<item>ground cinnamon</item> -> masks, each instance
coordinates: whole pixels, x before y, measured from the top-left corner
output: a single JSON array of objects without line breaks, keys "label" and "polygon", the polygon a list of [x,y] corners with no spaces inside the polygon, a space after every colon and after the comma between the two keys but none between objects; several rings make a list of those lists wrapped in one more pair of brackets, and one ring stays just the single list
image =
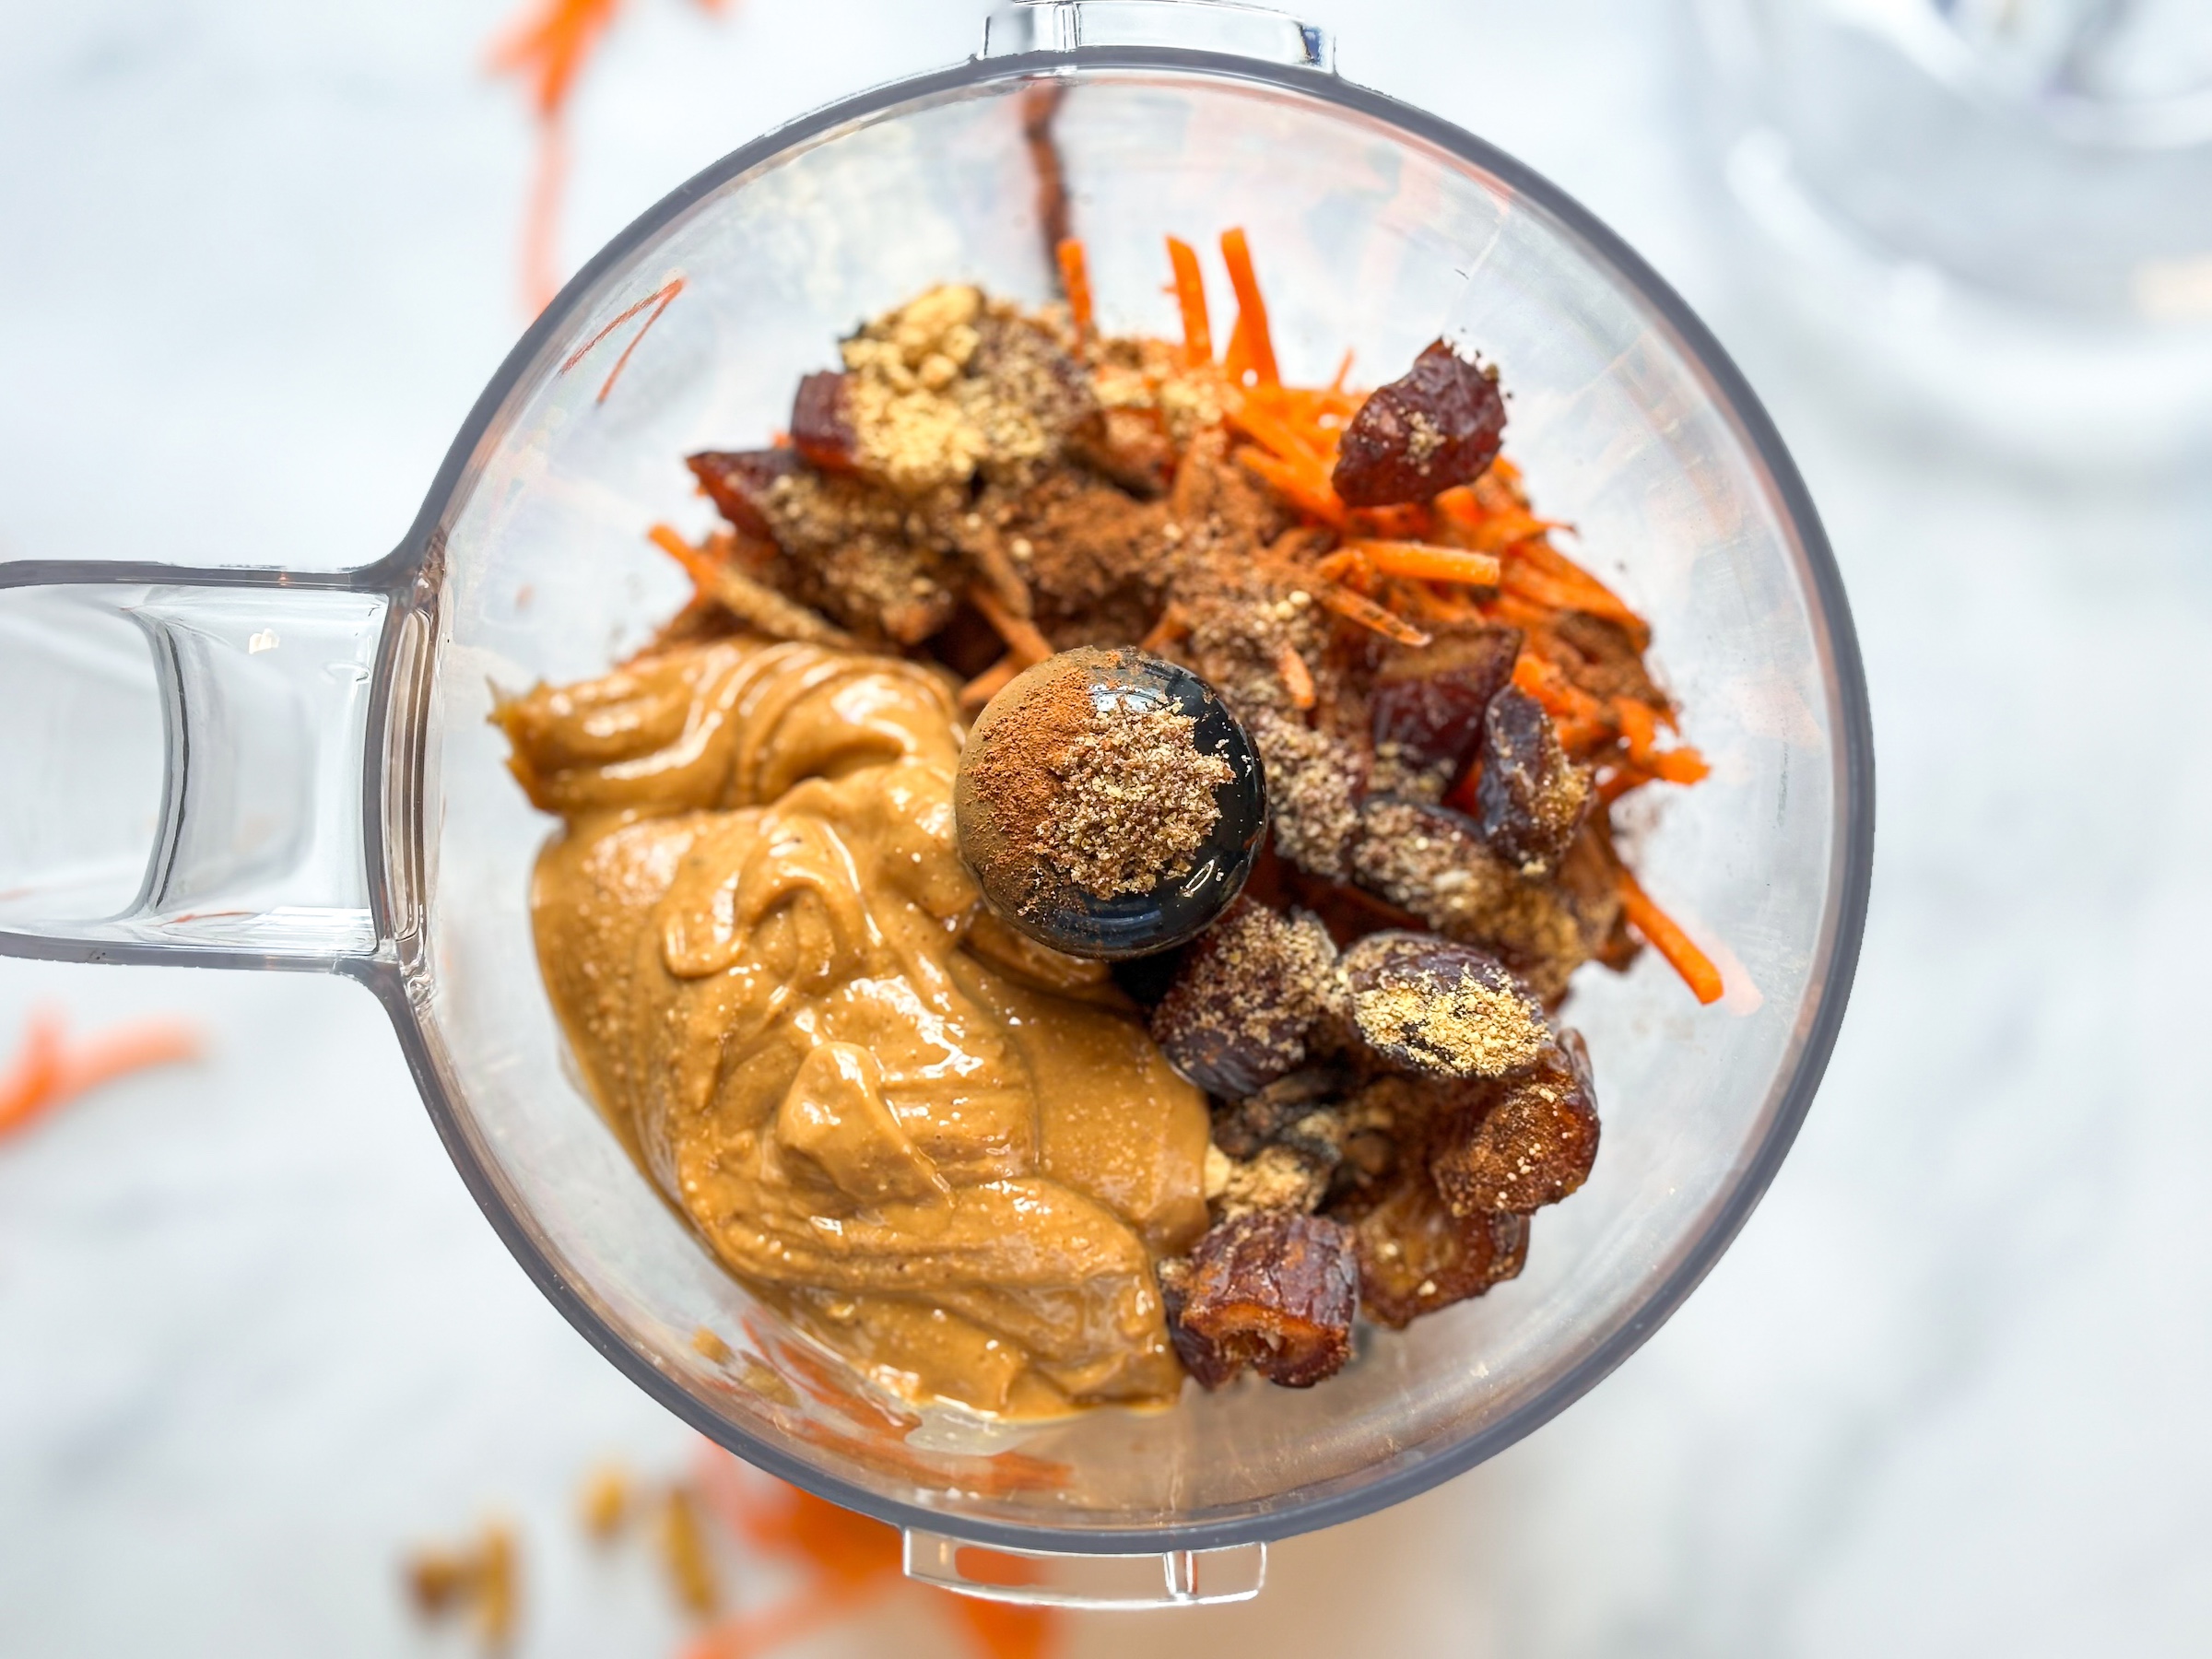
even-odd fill
[{"label": "ground cinnamon", "polygon": [[1129,697],[1094,698],[1093,681],[1120,653],[1070,652],[1008,688],[979,721],[964,771],[978,812],[969,848],[986,888],[1030,912],[1065,900],[1071,888],[1104,900],[1145,891],[1186,872],[1220,817],[1213,791],[1235,777],[1227,759],[1197,750],[1193,716]]}]

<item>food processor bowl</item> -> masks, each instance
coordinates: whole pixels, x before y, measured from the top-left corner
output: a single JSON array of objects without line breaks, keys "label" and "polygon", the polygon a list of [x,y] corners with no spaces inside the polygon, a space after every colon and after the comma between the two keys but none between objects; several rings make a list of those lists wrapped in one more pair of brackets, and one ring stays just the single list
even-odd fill
[{"label": "food processor bowl", "polygon": [[[480,398],[399,549],[373,567],[335,575],[132,565],[0,565],[1,676],[41,689],[0,759],[0,950],[57,959],[338,971],[383,1000],[445,1145],[488,1218],[544,1292],[607,1358],[670,1409],[748,1462],[908,1531],[910,1571],[980,1594],[1104,1606],[1223,1599],[1258,1587],[1258,1546],[1398,1502],[1498,1453],[1566,1407],[1643,1342],[1714,1263],[1772,1177],[1811,1100],[1841,1018],[1861,934],[1872,853],[1872,745],[1860,665],[1840,580],[1803,484],[1750,389],[1682,302],[1622,243],[1556,188],[1466,132],[1335,76],[1317,33],[1253,8],[1120,0],[1010,8],[975,61],[854,97],[740,148],[654,206],[596,256],[533,325]],[[705,529],[684,455],[767,442],[840,335],[932,283],[959,279],[1032,303],[1051,291],[1029,144],[1040,88],[1059,98],[1053,124],[1103,327],[1173,335],[1163,236],[1206,247],[1230,226],[1248,231],[1287,381],[1326,382],[1350,347],[1355,383],[1387,380],[1440,333],[1479,347],[1511,393],[1507,444],[1544,514],[1573,523],[1576,552],[1653,622],[1656,661],[1713,773],[1631,825],[1641,879],[1720,962],[1727,995],[1701,1008],[1653,951],[1623,976],[1585,968],[1564,1016],[1588,1037],[1604,1118],[1603,1153],[1583,1190],[1536,1218],[1523,1276],[1395,1334],[1363,1328],[1347,1371],[1303,1393],[1245,1382],[1149,1413],[1112,1408],[1020,1430],[897,1406],[751,1299],[633,1164],[579,1083],[537,970],[527,903],[533,861],[552,827],[514,784],[488,715],[495,692],[600,674],[688,597],[687,580],[642,535],[656,520]],[[1096,1571],[1071,1586],[973,1547],[1086,1558]]]}]

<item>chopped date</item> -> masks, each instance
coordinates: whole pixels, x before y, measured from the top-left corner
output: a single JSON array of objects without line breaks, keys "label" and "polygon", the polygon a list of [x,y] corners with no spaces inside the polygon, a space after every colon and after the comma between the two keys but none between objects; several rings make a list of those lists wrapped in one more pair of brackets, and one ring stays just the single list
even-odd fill
[{"label": "chopped date", "polygon": [[1172,1346],[1184,1370],[1206,1390],[1218,1389],[1232,1380],[1243,1368],[1243,1359],[1215,1345],[1184,1324],[1183,1315],[1187,1305],[1192,1269],[1188,1259],[1171,1259],[1159,1263],[1158,1271],[1166,1321]]},{"label": "chopped date", "polygon": [[774,539],[767,507],[768,498],[778,481],[794,472],[801,463],[798,453],[786,448],[740,452],[704,452],[688,456],[688,465],[722,515],[737,529],[757,538]]},{"label": "chopped date", "polygon": [[1492,1106],[1465,1112],[1441,1130],[1429,1163],[1433,1182],[1453,1213],[1465,1218],[1495,1212],[1526,1213],[1566,1197],[1583,1184],[1594,1162],[1599,1140],[1599,1123],[1586,1047],[1578,1032],[1563,1029],[1556,1044],[1547,1050],[1533,1076],[1505,1084]]},{"label": "chopped date", "polygon": [[1351,1231],[1325,1218],[1277,1210],[1253,1212],[1221,1223],[1204,1235],[1184,1263],[1164,1266],[1161,1277],[1171,1336],[1187,1370],[1207,1388],[1218,1388],[1247,1366],[1283,1387],[1308,1387],[1336,1372],[1349,1357],[1351,1325],[1359,1303],[1359,1276]]},{"label": "chopped date", "polygon": [[1349,506],[1364,508],[1426,501],[1445,488],[1471,481],[1488,468],[1500,451],[1507,411],[1494,374],[1463,359],[1441,338],[1422,351],[1406,375],[1373,392],[1344,432],[1332,478],[1336,494]]},{"label": "chopped date", "polygon": [[1394,750],[1407,764],[1417,767],[1444,766],[1455,773],[1466,764],[1481,739],[1485,713],[1494,698],[1508,685],[1524,640],[1520,629],[1490,625],[1475,633],[1441,638],[1426,649],[1395,648],[1376,672],[1371,695],[1373,741],[1378,751]]},{"label": "chopped date", "polygon": [[1306,1062],[1309,1034],[1328,1007],[1335,948],[1321,923],[1300,912],[1287,915],[1248,900],[1240,900],[1185,955],[1175,981],[1150,1016],[1149,1030],[1171,1062],[1184,1077],[1208,1091],[1234,1100],[1252,1095]]},{"label": "chopped date", "polygon": [[806,375],[798,385],[792,418],[791,436],[795,449],[808,463],[826,471],[847,472],[856,470],[859,459],[858,442],[850,410],[845,374],[835,371],[823,371]]},{"label": "chopped date", "polygon": [[1522,1272],[1527,1253],[1527,1218],[1515,1214],[1453,1215],[1425,1171],[1416,1165],[1402,1171],[1394,1190],[1354,1224],[1359,1260],[1361,1307],[1371,1319],[1391,1329],[1402,1329],[1416,1318],[1479,1294]]},{"label": "chopped date", "polygon": [[1553,873],[1572,842],[1594,795],[1590,774],[1566,757],[1548,713],[1534,699],[1511,687],[1492,699],[1482,724],[1479,778],[1476,789],[1480,832],[1492,853],[1530,878]]},{"label": "chopped date", "polygon": [[1283,887],[1303,909],[1316,916],[1340,950],[1367,935],[1380,930],[1418,928],[1423,924],[1420,917],[1358,887],[1312,875],[1282,860],[1277,865]]},{"label": "chopped date", "polygon": [[1213,1115],[1213,1142],[1230,1159],[1250,1159],[1268,1145],[1283,1143],[1333,1163],[1337,1147],[1312,1132],[1307,1121],[1342,1100],[1351,1091],[1352,1075],[1333,1067],[1312,1067],[1290,1073],[1241,1100],[1218,1107]]},{"label": "chopped date", "polygon": [[1451,1078],[1486,1078],[1504,1076],[1534,1063],[1552,1041],[1542,1006],[1531,991],[1494,957],[1473,946],[1422,933],[1394,932],[1371,935],[1345,951],[1339,965],[1359,1041],[1384,1063],[1413,1072]]},{"label": "chopped date", "polygon": [[[1361,835],[1352,858],[1355,879],[1363,887],[1442,935],[1489,949],[1548,1004],[1564,995],[1571,974],[1586,958],[1612,917],[1604,902],[1618,906],[1618,896],[1586,898],[1569,877],[1598,874],[1577,868],[1577,853],[1594,837],[1580,837],[1554,883],[1527,881],[1489,849],[1476,820],[1442,806],[1372,796],[1361,807]],[[1593,918],[1585,924],[1584,910],[1594,909]]]}]

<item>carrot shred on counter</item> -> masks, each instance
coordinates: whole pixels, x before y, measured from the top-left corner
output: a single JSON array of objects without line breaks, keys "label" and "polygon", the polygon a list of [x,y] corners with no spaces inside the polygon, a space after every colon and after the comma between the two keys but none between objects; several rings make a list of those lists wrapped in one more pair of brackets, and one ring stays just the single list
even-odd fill
[{"label": "carrot shred on counter", "polygon": [[1500,561],[1488,555],[1415,542],[1392,540],[1356,540],[1347,542],[1345,549],[1358,553],[1381,573],[1419,580],[1457,583],[1479,587],[1496,587],[1500,582]]},{"label": "carrot shred on counter", "polygon": [[1166,239],[1182,325],[1185,364],[1194,368],[1213,362],[1211,330],[1203,276],[1194,250],[1187,243],[1171,236]]},{"label": "carrot shred on counter", "polygon": [[1618,890],[1628,922],[1654,947],[1685,982],[1701,1005],[1709,1005],[1724,995],[1724,984],[1717,968],[1670,917],[1653,901],[1624,866],[1618,871]]},{"label": "carrot shred on counter", "polygon": [[1330,524],[1341,526],[1345,520],[1346,509],[1332,488],[1313,476],[1315,469],[1281,459],[1267,450],[1248,446],[1236,451],[1236,460],[1270,485],[1300,509]]},{"label": "carrot shred on counter", "polygon": [[1222,233],[1220,247],[1239,304],[1237,335],[1249,360],[1249,367],[1261,385],[1278,385],[1280,377],[1265,303],[1253,267],[1246,233],[1241,228],[1233,228]]},{"label": "carrot shred on counter", "polygon": [[[621,0],[537,0],[493,41],[488,62],[493,74],[518,76],[526,82],[540,136],[535,169],[525,216],[523,243],[523,301],[531,315],[542,311],[559,288],[558,244],[559,210],[567,175],[564,116],[576,82],[621,8]],[[703,10],[720,12],[724,0],[700,0]]]},{"label": "carrot shred on counter", "polygon": [[73,1047],[66,1041],[60,1018],[47,1011],[30,1017],[22,1048],[15,1062],[0,1077],[0,1136],[20,1131],[54,1108],[106,1082],[138,1070],[195,1058],[201,1052],[200,1039],[191,1028],[178,1021],[146,1021],[115,1028]]},{"label": "carrot shred on counter", "polygon": [[1430,644],[1432,637],[1381,605],[1335,582],[1316,582],[1312,590],[1314,599],[1334,613],[1402,644],[1416,648]]},{"label": "carrot shred on counter", "polygon": [[1078,239],[1067,238],[1058,241],[1055,253],[1070,308],[1072,321],[1078,335],[1088,334],[1093,326],[1093,303],[1085,247]]},{"label": "carrot shred on counter", "polygon": [[1312,709],[1317,701],[1316,688],[1312,674],[1301,654],[1287,641],[1278,645],[1275,655],[1277,670],[1294,707],[1301,712]]}]

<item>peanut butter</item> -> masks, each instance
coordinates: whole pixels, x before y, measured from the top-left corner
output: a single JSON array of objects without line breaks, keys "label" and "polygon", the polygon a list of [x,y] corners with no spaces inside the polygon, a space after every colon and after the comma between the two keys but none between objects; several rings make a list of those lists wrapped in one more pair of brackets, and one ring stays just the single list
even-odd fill
[{"label": "peanut butter", "polygon": [[499,708],[515,772],[535,805],[565,820],[538,860],[532,894],[535,937],[545,981],[599,1105],[641,1166],[734,1274],[799,1324],[901,1395],[1015,1417],[1047,1416],[1090,1404],[1171,1400],[1181,1384],[1152,1264],[1187,1248],[1207,1226],[1201,1174],[1209,1135],[1204,1097],[1172,1071],[1101,969],[1024,942],[986,914],[956,850],[952,790],[963,728],[948,685],[920,664],[818,646],[738,638],[670,648],[584,685],[538,688]]}]

